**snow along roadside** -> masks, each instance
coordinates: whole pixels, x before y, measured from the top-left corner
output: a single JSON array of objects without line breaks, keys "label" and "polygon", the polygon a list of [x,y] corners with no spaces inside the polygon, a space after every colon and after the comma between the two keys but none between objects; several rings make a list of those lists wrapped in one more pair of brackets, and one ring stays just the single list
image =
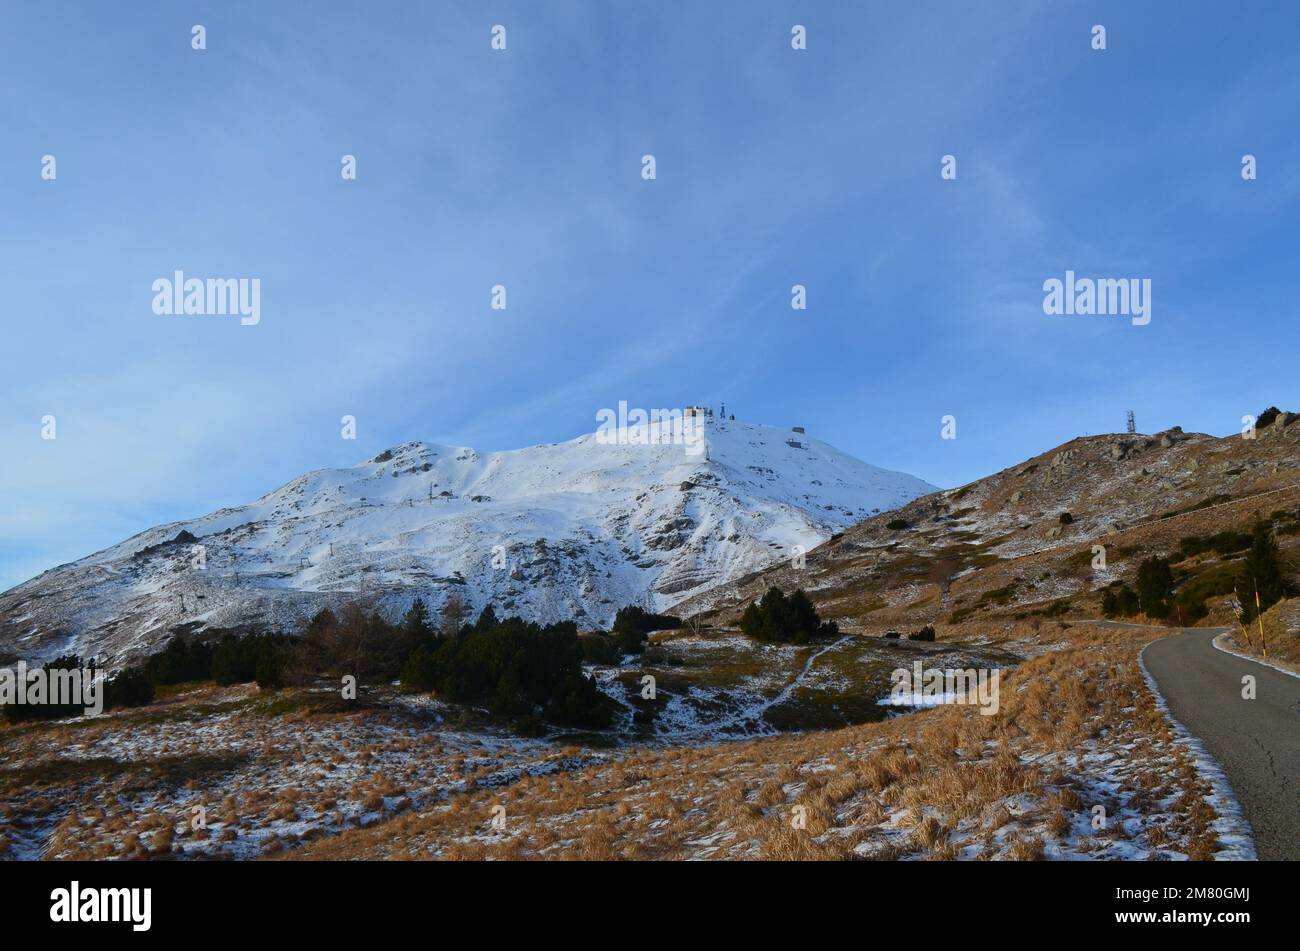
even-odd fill
[{"label": "snow along roadside", "polygon": [[1282,667],[1275,663],[1252,655],[1243,653],[1228,647],[1220,643],[1220,639],[1229,637],[1232,632],[1227,631],[1212,638],[1212,644],[1216,649],[1242,659],[1256,663],[1292,677],[1300,678],[1300,673]]},{"label": "snow along roadside", "polygon": [[1172,713],[1144,662],[1143,655],[1149,643],[1138,653],[1138,663],[1158,709],[1171,722],[1177,736],[1177,742],[1189,751],[1200,774],[1212,787],[1213,793],[1209,801],[1219,815],[1213,826],[1223,847],[1215,853],[1215,860],[1257,861],[1258,857],[1254,842],[1253,831],[1220,764],[1204,746]]}]

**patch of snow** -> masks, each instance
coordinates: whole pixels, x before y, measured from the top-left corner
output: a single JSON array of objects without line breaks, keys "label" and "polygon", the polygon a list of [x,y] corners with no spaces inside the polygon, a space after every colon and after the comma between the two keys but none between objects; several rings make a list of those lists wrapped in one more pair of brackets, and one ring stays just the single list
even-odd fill
[{"label": "patch of snow", "polygon": [[1216,854],[1216,859],[1253,861],[1258,859],[1252,830],[1221,766],[1198,739],[1175,718],[1159,690],[1143,659],[1144,650],[1138,654],[1138,662],[1144,678],[1158,708],[1172,724],[1180,744],[1188,750],[1202,776],[1210,785],[1214,793],[1206,799],[1220,816],[1213,825],[1222,848]]}]

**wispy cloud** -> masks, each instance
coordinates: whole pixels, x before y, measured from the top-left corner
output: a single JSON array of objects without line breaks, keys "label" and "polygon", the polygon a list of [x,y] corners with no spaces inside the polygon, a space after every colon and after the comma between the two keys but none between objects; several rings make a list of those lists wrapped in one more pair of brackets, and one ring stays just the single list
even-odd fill
[{"label": "wispy cloud", "polygon": [[[573,437],[618,398],[657,406],[724,399],[748,420],[807,423],[848,452],[948,485],[994,470],[1135,407],[1141,419],[1212,429],[1272,401],[1289,369],[1297,190],[1292,53],[1299,28],[1287,11],[1262,8],[1216,17],[1212,32],[1172,3],[852,6],[787,9],[732,3],[691,15],[580,2],[505,10],[384,3],[305,20],[293,10],[208,8],[209,50],[189,50],[188,27],[150,11],[87,6],[72,31],[56,25],[39,3],[17,2],[0,43],[7,144],[0,156],[0,278],[6,289],[4,396],[0,417],[0,587],[161,522],[252,499],[307,468],[352,464],[393,443],[424,437],[494,449]],[[1146,329],[1043,316],[1041,281],[1068,268],[1154,278],[1156,316]],[[264,319],[255,329],[151,314],[149,283],[179,267],[194,275],[262,278]],[[1257,369],[1226,398],[1189,384],[1189,365],[1247,360]],[[1261,179],[1243,184],[1236,167],[1244,150],[1259,153]],[[1087,30],[1099,17],[1110,27],[1110,49],[1091,51]],[[488,26],[503,20],[510,31],[507,53],[488,49]],[[60,162],[57,182],[40,181],[36,161],[52,152]],[[937,418],[958,413],[961,437],[941,443]],[[809,26],[809,50],[788,48],[795,18]],[[791,284],[808,286],[808,311],[789,309]],[[59,416],[58,441],[38,438],[45,413]],[[338,438],[343,413],[358,417],[358,440]],[[939,179],[940,156],[957,157],[958,181]],[[643,153],[659,159],[656,182],[638,176]],[[487,306],[495,283],[508,287],[507,311]],[[342,155],[357,156],[357,181],[339,178]]]}]

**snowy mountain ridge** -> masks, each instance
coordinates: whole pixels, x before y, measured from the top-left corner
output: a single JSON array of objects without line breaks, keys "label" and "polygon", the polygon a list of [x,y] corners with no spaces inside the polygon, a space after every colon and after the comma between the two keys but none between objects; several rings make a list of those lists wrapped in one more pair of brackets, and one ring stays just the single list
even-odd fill
[{"label": "snowy mountain ridge", "polygon": [[155,527],[89,557],[62,565],[0,595],[0,650],[19,658],[44,659],[73,650],[117,660],[150,652],[175,628],[229,627],[288,628],[323,607],[337,607],[361,596],[390,612],[402,611],[418,595],[436,610],[454,590],[474,612],[491,602],[498,611],[544,622],[572,618],[582,627],[607,626],[618,608],[633,603],[660,610],[701,591],[810,549],[838,530],[935,490],[920,479],[868,465],[798,431],[707,417],[697,441],[676,439],[651,425],[585,435],[570,441],[492,453],[421,442],[405,443],[356,466],[310,471],[248,505]]}]

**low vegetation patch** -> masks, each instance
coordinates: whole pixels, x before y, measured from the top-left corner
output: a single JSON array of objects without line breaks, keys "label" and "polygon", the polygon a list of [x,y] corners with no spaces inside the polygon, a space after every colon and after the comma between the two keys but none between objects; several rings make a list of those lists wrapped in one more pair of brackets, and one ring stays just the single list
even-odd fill
[{"label": "low vegetation patch", "polygon": [[838,636],[838,627],[834,621],[822,621],[805,593],[800,588],[788,597],[779,588],[772,586],[759,602],[750,603],[739,620],[742,633],[761,641],[802,644]]}]

